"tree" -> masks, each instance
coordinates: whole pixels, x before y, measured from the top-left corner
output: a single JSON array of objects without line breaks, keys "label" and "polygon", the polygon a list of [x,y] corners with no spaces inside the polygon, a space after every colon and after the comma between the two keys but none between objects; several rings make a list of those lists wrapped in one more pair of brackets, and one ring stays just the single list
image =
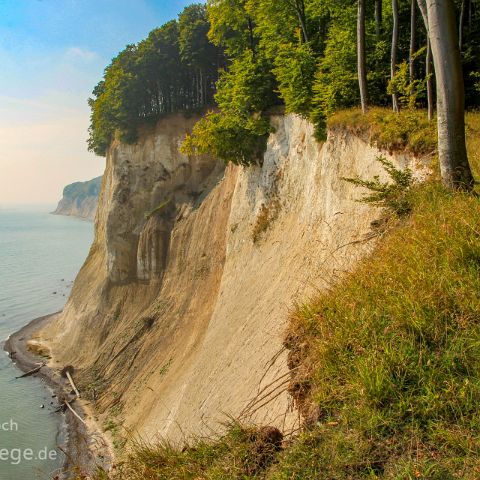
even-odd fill
[{"label": "tree", "polygon": [[463,29],[464,25],[465,7],[465,0],[462,0],[460,10],[459,23],[458,34],[459,40],[458,42],[460,51],[462,50],[463,46]]},{"label": "tree", "polygon": [[412,83],[415,79],[415,70],[414,63],[415,59],[416,41],[416,0],[411,0],[410,28],[410,37],[409,60],[409,72],[410,80]]},{"label": "tree", "polygon": [[427,13],[427,9],[425,0],[417,0],[418,5],[423,19],[427,34],[426,59],[425,57],[426,68],[425,66],[426,72],[427,100],[427,108],[428,118],[430,122],[433,118],[433,106],[434,102],[433,93],[433,83],[432,78],[434,74],[432,68],[432,64],[433,60],[432,55],[431,44],[429,36],[428,20]]},{"label": "tree", "polygon": [[88,144],[89,149],[100,155],[104,156],[114,136],[127,143],[134,143],[137,139],[138,127],[147,122],[155,122],[161,115],[172,112],[188,111],[212,104],[218,73],[219,61],[222,57],[222,50],[210,43],[207,36],[210,26],[207,20],[205,6],[196,4],[185,9],[180,15],[179,21],[173,20],[152,31],[146,39],[134,45],[129,45],[113,59],[111,63],[105,70],[104,77],[94,90],[89,102],[92,113]]},{"label": "tree", "polygon": [[449,188],[472,190],[474,182],[467,156],[465,136],[464,103],[464,85],[456,25],[454,7],[452,0],[419,0],[426,3],[426,17],[436,77],[437,102],[438,144],[439,160],[442,180]]},{"label": "tree", "polygon": [[383,0],[375,0],[375,24],[376,38],[377,42],[380,41],[382,32],[382,23],[383,19],[382,18],[382,14]]},{"label": "tree", "polygon": [[358,0],[357,25],[357,66],[359,87],[362,112],[365,113],[367,109],[368,99],[366,69],[365,40],[365,0]]},{"label": "tree", "polygon": [[[392,32],[391,55],[391,61],[390,65],[391,77],[391,82],[394,83],[394,79],[396,70],[397,60],[398,36],[399,19],[398,4],[398,0],[392,0],[392,5],[393,25]],[[392,94],[392,104],[394,113],[399,111],[398,96],[395,89]]]}]

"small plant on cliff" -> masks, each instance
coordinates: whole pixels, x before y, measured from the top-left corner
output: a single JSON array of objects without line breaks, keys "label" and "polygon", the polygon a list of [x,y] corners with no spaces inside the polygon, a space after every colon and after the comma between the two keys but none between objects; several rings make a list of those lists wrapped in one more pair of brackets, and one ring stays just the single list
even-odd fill
[{"label": "small plant on cliff", "polygon": [[352,178],[344,178],[342,179],[357,186],[365,188],[371,192],[366,194],[358,201],[365,203],[384,208],[400,217],[409,214],[412,209],[410,190],[414,183],[413,172],[407,168],[403,170],[396,168],[393,163],[380,155],[376,160],[381,164],[391,180],[390,182],[382,182],[379,176],[374,176],[373,180],[364,180],[358,177]]},{"label": "small plant on cliff", "polygon": [[262,204],[261,208],[256,220],[252,233],[252,239],[254,243],[257,243],[265,232],[268,230],[272,222],[278,217],[280,207],[280,203],[277,199],[273,199],[268,205]]},{"label": "small plant on cliff", "polygon": [[166,207],[170,205],[171,201],[171,199],[167,199],[167,200],[163,202],[149,212],[145,213],[144,218],[145,216],[145,220],[148,220],[153,216],[163,211]]}]

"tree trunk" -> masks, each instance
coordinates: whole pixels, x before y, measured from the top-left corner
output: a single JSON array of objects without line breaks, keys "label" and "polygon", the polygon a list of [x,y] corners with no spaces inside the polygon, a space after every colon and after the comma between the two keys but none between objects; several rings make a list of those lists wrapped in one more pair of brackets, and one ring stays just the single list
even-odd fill
[{"label": "tree trunk", "polygon": [[469,28],[469,32],[471,31],[472,25],[472,7],[473,1],[471,0],[469,0],[468,4],[469,6],[469,18],[468,22]]},{"label": "tree trunk", "polygon": [[382,31],[382,4],[383,0],[375,0],[375,16],[376,36],[376,40],[380,42]]},{"label": "tree trunk", "polygon": [[295,0],[295,7],[302,31],[305,43],[308,43],[309,39],[306,23],[305,7],[304,2],[303,0]]},{"label": "tree trunk", "polygon": [[456,27],[454,6],[452,0],[427,0],[426,4],[427,8],[428,27],[436,76],[438,137],[438,144],[439,160],[442,179],[445,185],[451,188],[472,190],[474,183],[467,156],[465,136],[464,105],[464,86],[457,32]]},{"label": "tree trunk", "polygon": [[250,48],[254,56],[255,56],[256,53],[255,48],[254,34],[253,29],[253,23],[251,18],[249,17],[247,17],[247,23],[248,27],[250,44]]},{"label": "tree trunk", "polygon": [[430,41],[427,34],[427,43],[426,62],[427,94],[427,103],[428,119],[430,122],[433,118],[433,106],[434,102],[433,93],[433,79],[432,58],[432,54]]},{"label": "tree trunk", "polygon": [[416,48],[416,0],[411,0],[410,33],[410,38],[409,61],[409,72],[410,82],[413,82],[415,78],[414,59]]},{"label": "tree trunk", "polygon": [[458,41],[460,53],[462,51],[463,43],[463,28],[464,24],[465,8],[465,0],[462,0],[459,19],[459,25],[458,34],[459,42]]},{"label": "tree trunk", "polygon": [[[399,19],[398,8],[398,0],[392,0],[393,27],[392,32],[391,57],[391,80],[393,81],[395,76],[397,59],[398,32]],[[398,99],[398,95],[396,93],[392,93],[392,100],[393,109],[394,113],[399,111]]]},{"label": "tree trunk", "polygon": [[362,112],[365,113],[367,109],[368,97],[367,91],[366,70],[365,47],[365,0],[358,0],[357,27],[357,67],[361,104]]},{"label": "tree trunk", "polygon": [[427,34],[427,41],[426,64],[427,94],[427,104],[428,118],[430,122],[433,118],[433,106],[434,102],[433,93],[433,77],[434,73],[432,67],[432,56],[431,45],[429,37],[429,30],[427,12],[426,0],[418,0],[418,4],[424,23]]}]

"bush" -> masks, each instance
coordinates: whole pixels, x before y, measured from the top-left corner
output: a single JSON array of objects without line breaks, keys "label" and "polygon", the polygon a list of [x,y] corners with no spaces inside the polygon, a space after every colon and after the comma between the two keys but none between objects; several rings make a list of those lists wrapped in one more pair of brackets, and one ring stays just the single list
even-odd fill
[{"label": "bush", "polygon": [[374,206],[383,207],[389,211],[400,217],[409,214],[412,208],[410,194],[410,190],[413,184],[413,172],[407,168],[403,170],[397,169],[393,164],[384,157],[377,157],[377,161],[381,164],[391,180],[390,182],[381,182],[379,176],[375,176],[373,180],[364,180],[360,178],[344,178],[344,180],[355,185],[368,189],[371,193],[365,194],[359,202],[373,204]]}]

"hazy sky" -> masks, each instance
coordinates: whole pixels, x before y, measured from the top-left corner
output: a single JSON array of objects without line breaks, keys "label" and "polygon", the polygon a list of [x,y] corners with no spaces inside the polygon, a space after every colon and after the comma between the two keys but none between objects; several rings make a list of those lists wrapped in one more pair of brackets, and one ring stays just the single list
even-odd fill
[{"label": "hazy sky", "polygon": [[89,111],[86,101],[95,85],[100,79],[104,68],[126,44],[140,41],[154,28],[175,17],[192,0],[0,0],[0,205],[26,203],[54,203],[59,199],[63,188],[66,184],[95,177],[103,173],[104,159],[87,152],[86,145]]}]

